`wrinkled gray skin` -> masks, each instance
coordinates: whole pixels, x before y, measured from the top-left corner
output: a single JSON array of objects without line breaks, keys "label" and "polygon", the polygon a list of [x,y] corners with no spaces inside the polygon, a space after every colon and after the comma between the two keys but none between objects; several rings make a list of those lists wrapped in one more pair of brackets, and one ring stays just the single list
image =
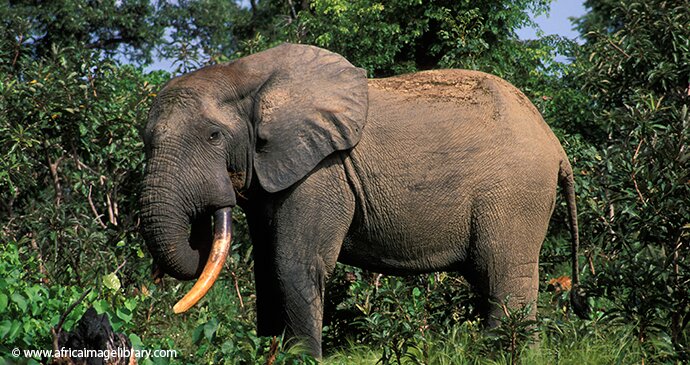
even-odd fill
[{"label": "wrinkled gray skin", "polygon": [[487,301],[485,314],[491,323],[502,311],[488,301],[509,298],[511,305],[534,304],[537,297],[539,253],[554,206],[559,183],[564,188],[571,215],[575,249],[577,233],[571,166],[560,144],[529,100],[508,82],[484,73],[464,70],[429,71],[385,79],[367,80],[364,71],[354,67],[340,56],[315,47],[286,44],[227,64],[207,67],[170,81],[155,99],[145,132],[147,166],[142,199],[143,234],[155,259],[166,273],[181,279],[192,279],[200,273],[210,249],[212,212],[237,203],[247,215],[254,251],[259,335],[279,335],[284,332],[304,340],[313,354],[320,357],[325,280],[338,261],[381,273],[408,274],[449,271],[461,272]]}]

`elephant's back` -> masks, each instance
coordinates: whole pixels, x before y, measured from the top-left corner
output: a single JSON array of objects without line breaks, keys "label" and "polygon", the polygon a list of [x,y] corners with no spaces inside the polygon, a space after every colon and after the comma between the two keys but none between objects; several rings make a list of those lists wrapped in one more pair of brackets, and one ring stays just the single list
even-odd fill
[{"label": "elephant's back", "polygon": [[486,100],[481,96],[489,96],[501,90],[507,93],[512,93],[519,97],[526,104],[531,104],[524,94],[507,81],[494,75],[479,71],[460,69],[443,69],[439,70],[430,70],[384,78],[368,79],[370,89],[383,90],[387,92],[414,99],[423,99],[434,102],[445,102],[452,101],[465,102],[473,104],[481,104]]},{"label": "elephant's back", "polygon": [[527,150],[556,157],[560,160],[565,157],[559,142],[536,108],[524,94],[510,83],[496,76],[479,71],[451,69],[447,70],[432,70],[386,78],[369,80],[369,121],[373,129],[394,131],[398,137],[419,139],[430,138],[450,149],[473,146],[477,149],[489,148],[494,153],[500,152],[513,155]]}]

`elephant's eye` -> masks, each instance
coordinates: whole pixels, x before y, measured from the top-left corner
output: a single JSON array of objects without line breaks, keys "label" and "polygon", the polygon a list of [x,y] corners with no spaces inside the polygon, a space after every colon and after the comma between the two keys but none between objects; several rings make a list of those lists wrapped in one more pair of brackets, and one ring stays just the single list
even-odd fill
[{"label": "elephant's eye", "polygon": [[220,131],[212,131],[209,135],[208,139],[211,143],[215,144],[219,143],[221,138],[221,134]]}]

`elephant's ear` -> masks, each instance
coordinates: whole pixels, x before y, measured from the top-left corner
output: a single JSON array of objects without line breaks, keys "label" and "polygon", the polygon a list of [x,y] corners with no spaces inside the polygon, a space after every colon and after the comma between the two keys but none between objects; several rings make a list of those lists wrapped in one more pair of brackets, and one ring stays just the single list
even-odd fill
[{"label": "elephant's ear", "polygon": [[271,75],[258,91],[255,113],[256,121],[256,147],[254,161],[254,169],[263,188],[269,192],[276,192],[287,188],[307,175],[321,160],[335,151],[345,150],[354,147],[360,140],[367,114],[368,104],[368,89],[365,71],[355,67],[340,55],[313,46],[286,44],[255,55],[257,61],[267,62],[275,67]]}]

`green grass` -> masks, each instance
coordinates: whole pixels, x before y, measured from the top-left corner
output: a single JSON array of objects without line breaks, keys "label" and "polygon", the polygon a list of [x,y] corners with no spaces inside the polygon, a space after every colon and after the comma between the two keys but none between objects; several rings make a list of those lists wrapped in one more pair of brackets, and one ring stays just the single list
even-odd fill
[{"label": "green grass", "polygon": [[[459,365],[468,364],[518,364],[543,365],[624,364],[659,363],[644,354],[635,338],[623,328],[604,328],[602,324],[591,322],[585,324],[574,322],[562,322],[556,327],[542,325],[538,343],[523,347],[514,363],[509,353],[498,348],[490,349],[485,342],[487,338],[485,333],[473,330],[463,325],[457,326],[449,330],[447,335],[434,335],[427,342],[425,350],[420,350],[425,344],[416,344],[402,359],[401,364]],[[323,364],[329,365],[362,364],[376,364],[381,357],[382,350],[356,344],[351,344],[324,358]],[[395,358],[390,364],[398,364]]]}]

